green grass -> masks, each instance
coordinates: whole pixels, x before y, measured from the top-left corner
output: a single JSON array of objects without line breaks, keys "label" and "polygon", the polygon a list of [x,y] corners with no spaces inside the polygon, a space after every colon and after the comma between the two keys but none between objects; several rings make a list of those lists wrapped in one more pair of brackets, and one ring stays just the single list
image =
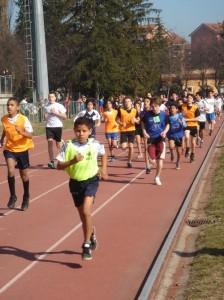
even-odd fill
[{"label": "green grass", "polygon": [[221,218],[221,221],[215,224],[203,225],[196,243],[196,250],[190,269],[190,275],[188,284],[184,294],[184,299],[193,300],[203,300],[207,299],[212,300],[224,300],[224,223],[224,151],[223,149],[218,161],[218,165],[212,177],[212,187],[209,196],[209,201],[205,210],[207,218],[212,219]]},{"label": "green grass", "polygon": [[[41,135],[45,134],[45,124],[44,122],[40,123],[32,122],[31,121],[33,129],[34,130],[33,134],[34,136]],[[64,126],[63,128],[66,129],[73,128],[73,121],[74,120],[68,119],[63,122]],[[0,134],[2,131],[2,126],[0,123]]]},{"label": "green grass", "polygon": [[[45,123],[32,123],[33,128],[34,132],[33,135],[41,135],[45,134]],[[64,126],[63,128],[66,129],[70,129],[68,128],[72,129],[73,127],[73,120],[69,119],[68,119],[63,122]]]}]

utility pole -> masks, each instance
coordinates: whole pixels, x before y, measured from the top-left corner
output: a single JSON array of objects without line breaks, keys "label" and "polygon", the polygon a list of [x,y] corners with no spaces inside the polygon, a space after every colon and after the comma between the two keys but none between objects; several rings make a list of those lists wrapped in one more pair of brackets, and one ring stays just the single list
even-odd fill
[{"label": "utility pole", "polygon": [[48,98],[49,88],[48,79],[48,75],[47,60],[46,51],[45,32],[44,23],[43,8],[43,4],[42,0],[33,0],[33,14],[34,36],[34,40],[35,69],[36,77],[35,75],[36,83],[36,101],[38,101],[43,100]]}]

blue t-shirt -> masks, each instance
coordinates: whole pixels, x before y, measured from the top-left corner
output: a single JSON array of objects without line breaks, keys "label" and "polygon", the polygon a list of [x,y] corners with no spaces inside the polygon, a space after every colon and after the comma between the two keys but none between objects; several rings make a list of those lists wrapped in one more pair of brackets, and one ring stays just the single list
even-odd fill
[{"label": "blue t-shirt", "polygon": [[166,126],[168,123],[168,118],[167,114],[163,111],[159,111],[161,112],[158,114],[156,114],[151,111],[146,111],[143,116],[142,120],[145,126],[145,131],[146,129],[147,134],[149,134],[150,138],[155,139],[159,138],[164,130]]},{"label": "blue t-shirt", "polygon": [[169,116],[169,120],[170,128],[167,134],[167,135],[169,139],[174,138],[182,138],[184,135],[184,127],[186,127],[186,123],[184,118],[182,114],[181,113],[177,113],[177,114]]}]

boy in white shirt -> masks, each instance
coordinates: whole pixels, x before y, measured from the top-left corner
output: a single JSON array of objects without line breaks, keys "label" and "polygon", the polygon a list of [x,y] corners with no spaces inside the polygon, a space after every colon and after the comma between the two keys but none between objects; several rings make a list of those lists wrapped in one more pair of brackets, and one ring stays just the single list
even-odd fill
[{"label": "boy in white shirt", "polygon": [[46,136],[48,143],[48,148],[49,158],[50,160],[48,164],[48,167],[53,169],[55,168],[54,161],[53,141],[55,140],[56,144],[56,146],[59,150],[61,147],[61,141],[63,124],[62,120],[66,120],[66,110],[64,106],[56,101],[56,96],[55,92],[50,92],[48,98],[48,102],[44,107],[44,114],[46,122]]},{"label": "boy in white shirt", "polygon": [[209,89],[207,98],[205,99],[206,107],[206,118],[209,124],[209,135],[211,136],[214,129],[215,121],[215,102],[214,93],[211,89],[210,91]]}]

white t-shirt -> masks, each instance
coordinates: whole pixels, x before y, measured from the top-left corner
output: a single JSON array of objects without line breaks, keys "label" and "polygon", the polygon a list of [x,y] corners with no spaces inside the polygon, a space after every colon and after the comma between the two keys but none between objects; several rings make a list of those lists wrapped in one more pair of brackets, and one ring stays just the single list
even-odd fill
[{"label": "white t-shirt", "polygon": [[218,111],[221,111],[222,109],[223,101],[221,97],[219,97],[215,99],[215,106]]},{"label": "white t-shirt", "polygon": [[57,102],[53,103],[48,103],[48,104],[44,106],[44,112],[48,114],[46,118],[46,127],[52,127],[50,128],[59,127],[63,127],[63,124],[60,118],[53,113],[52,112],[53,110],[58,113],[66,113],[66,108],[61,104]]},{"label": "white t-shirt", "polygon": [[205,100],[207,111],[207,113],[214,113],[215,109],[215,98],[206,98]]},{"label": "white t-shirt", "polygon": [[[89,115],[89,119],[90,118],[94,121],[99,120],[101,119],[100,115],[97,110],[93,109],[93,110],[89,112],[90,111],[84,110],[80,112],[75,116],[74,121],[79,118],[82,117],[87,114]],[[93,115],[92,117],[90,116]]]},{"label": "white t-shirt", "polygon": [[[24,128],[28,133],[32,133],[33,131],[32,125],[31,124],[27,117],[24,116],[25,119]],[[12,124],[15,124],[16,126],[16,122],[19,116],[19,114],[16,115],[16,116],[9,118],[11,117],[8,117],[8,121]]]},{"label": "white t-shirt", "polygon": [[201,122],[206,122],[206,104],[204,99],[202,99],[196,103],[199,109],[200,113],[200,115],[198,117],[198,121]]}]

